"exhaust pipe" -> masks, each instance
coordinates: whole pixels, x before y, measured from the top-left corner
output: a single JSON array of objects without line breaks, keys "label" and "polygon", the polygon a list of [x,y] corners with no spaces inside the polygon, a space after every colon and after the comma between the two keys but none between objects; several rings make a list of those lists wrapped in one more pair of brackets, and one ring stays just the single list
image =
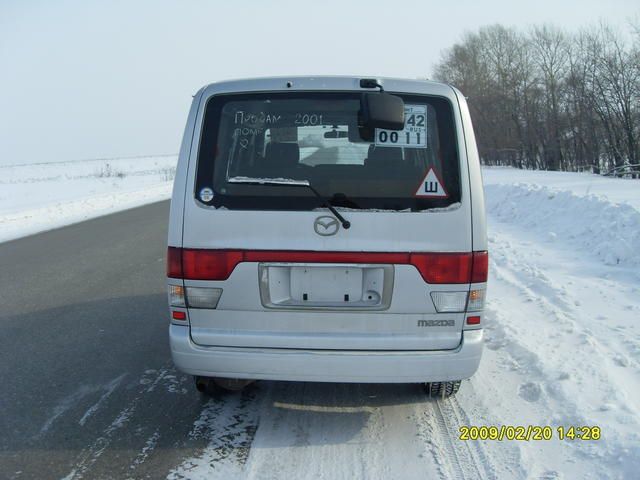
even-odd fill
[{"label": "exhaust pipe", "polygon": [[194,376],[196,388],[200,393],[212,394],[216,389],[220,389],[233,392],[238,392],[248,385],[254,382],[256,380],[250,379],[224,378],[214,377]]},{"label": "exhaust pipe", "polygon": [[206,393],[208,389],[210,382],[210,378],[206,377],[196,376],[195,378],[195,382],[197,390],[202,393]]},{"label": "exhaust pipe", "polygon": [[215,377],[210,379],[219,387],[225,390],[234,392],[238,392],[248,385],[254,382],[256,380],[250,379],[226,378],[221,378]]}]

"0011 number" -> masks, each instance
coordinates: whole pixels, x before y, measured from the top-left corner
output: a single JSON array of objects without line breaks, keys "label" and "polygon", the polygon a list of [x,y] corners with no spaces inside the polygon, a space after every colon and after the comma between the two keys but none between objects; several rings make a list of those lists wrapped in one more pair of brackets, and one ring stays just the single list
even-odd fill
[{"label": "0011 number", "polygon": [[405,124],[403,130],[397,131],[380,129],[376,129],[375,138],[375,142],[376,146],[395,147],[427,148],[426,105],[405,105]]}]

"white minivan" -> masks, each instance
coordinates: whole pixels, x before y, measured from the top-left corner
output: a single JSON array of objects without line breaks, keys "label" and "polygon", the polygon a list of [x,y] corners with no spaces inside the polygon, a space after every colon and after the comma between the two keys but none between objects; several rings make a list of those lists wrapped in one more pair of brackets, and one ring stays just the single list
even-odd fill
[{"label": "white minivan", "polygon": [[201,392],[213,384],[237,389],[256,379],[329,382],[424,383],[430,394],[444,397],[456,393],[462,380],[471,377],[478,367],[483,348],[483,317],[488,265],[485,211],[480,165],[466,98],[452,86],[428,81],[330,76],[246,79],[209,84],[194,95],[179,155],[170,212],[167,267],[170,311],[170,347],[176,368],[194,376]]}]

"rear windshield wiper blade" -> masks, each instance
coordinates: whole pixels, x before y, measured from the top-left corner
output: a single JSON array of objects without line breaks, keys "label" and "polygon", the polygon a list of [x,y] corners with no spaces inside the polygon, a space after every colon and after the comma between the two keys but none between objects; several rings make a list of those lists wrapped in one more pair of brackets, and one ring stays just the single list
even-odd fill
[{"label": "rear windshield wiper blade", "polygon": [[358,204],[344,194],[345,193],[338,192],[333,194],[329,200],[333,206],[337,206],[358,209],[362,208]]},{"label": "rear windshield wiper blade", "polygon": [[282,178],[264,178],[242,177],[232,177],[227,180],[228,183],[251,185],[285,186],[305,187],[310,189],[314,194],[318,198],[323,202],[323,206],[329,209],[334,216],[339,220],[344,229],[350,229],[351,223],[347,220],[331,205],[330,201],[323,196],[312,186],[308,180],[301,180]]}]

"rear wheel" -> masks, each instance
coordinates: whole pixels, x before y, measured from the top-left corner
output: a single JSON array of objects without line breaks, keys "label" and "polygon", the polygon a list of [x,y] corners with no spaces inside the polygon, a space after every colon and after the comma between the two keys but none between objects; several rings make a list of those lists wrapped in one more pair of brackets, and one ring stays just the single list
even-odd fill
[{"label": "rear wheel", "polygon": [[446,398],[455,395],[459,389],[461,384],[460,380],[456,381],[438,382],[429,382],[425,384],[425,389],[428,394],[430,398]]}]

